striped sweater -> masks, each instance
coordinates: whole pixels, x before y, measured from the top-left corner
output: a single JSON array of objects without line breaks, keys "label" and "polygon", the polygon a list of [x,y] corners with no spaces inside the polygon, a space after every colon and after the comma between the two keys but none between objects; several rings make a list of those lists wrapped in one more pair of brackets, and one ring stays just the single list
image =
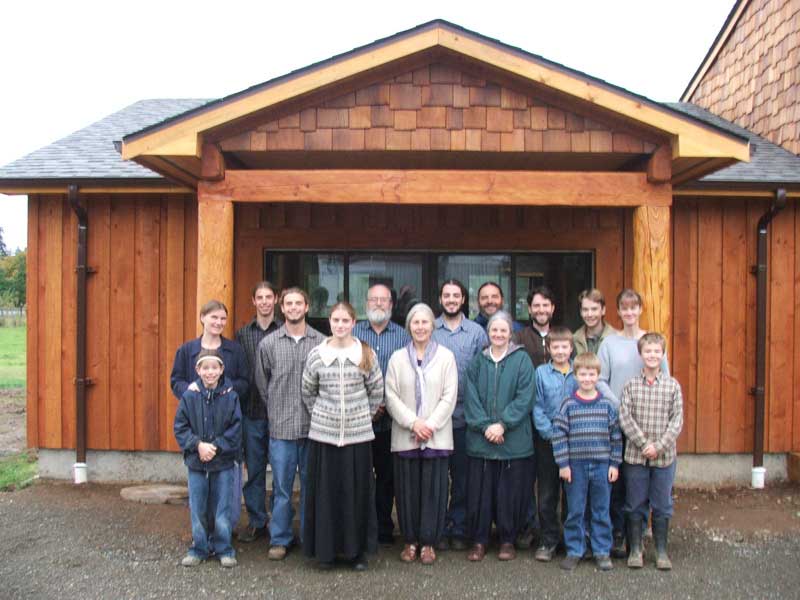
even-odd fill
[{"label": "striped sweater", "polygon": [[613,465],[618,466],[622,461],[622,437],[617,412],[612,403],[600,394],[592,401],[581,400],[576,393],[565,399],[554,419],[554,434],[552,441],[554,458],[560,469],[569,466],[570,461],[585,460],[609,461]]},{"label": "striped sweater", "polygon": [[309,353],[302,376],[303,399],[310,414],[309,439],[341,447],[373,440],[372,417],[383,400],[384,387],[381,369],[374,351],[366,348],[372,355],[372,367],[367,373],[358,367],[361,361],[362,345],[358,341],[343,353],[329,347],[329,338]]}]

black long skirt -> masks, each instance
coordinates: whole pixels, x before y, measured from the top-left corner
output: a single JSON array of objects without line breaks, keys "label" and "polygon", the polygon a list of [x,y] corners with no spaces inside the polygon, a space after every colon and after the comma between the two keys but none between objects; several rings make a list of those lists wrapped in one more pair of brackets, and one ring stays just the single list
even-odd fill
[{"label": "black long skirt", "polygon": [[340,447],[309,440],[306,490],[305,519],[303,545],[305,555],[323,562],[331,562],[338,558],[349,560],[377,550],[377,534],[378,530],[375,503],[375,486],[370,442]]},{"label": "black long skirt", "polygon": [[488,544],[493,520],[500,543],[513,543],[527,520],[528,507],[531,500],[532,478],[534,466],[533,457],[508,460],[491,460],[468,457],[467,492],[467,528],[473,543]]},{"label": "black long skirt", "polygon": [[395,498],[399,525],[406,544],[435,545],[440,541],[444,532],[448,497],[448,473],[449,457],[429,458],[404,458],[394,455]]}]

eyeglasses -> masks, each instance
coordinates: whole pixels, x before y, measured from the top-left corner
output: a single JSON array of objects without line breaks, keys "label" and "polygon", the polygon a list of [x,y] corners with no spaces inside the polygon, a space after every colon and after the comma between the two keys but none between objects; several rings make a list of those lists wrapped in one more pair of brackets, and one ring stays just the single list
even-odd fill
[{"label": "eyeglasses", "polygon": [[367,301],[371,303],[387,303],[391,302],[391,298],[389,297],[369,297],[368,296]]}]

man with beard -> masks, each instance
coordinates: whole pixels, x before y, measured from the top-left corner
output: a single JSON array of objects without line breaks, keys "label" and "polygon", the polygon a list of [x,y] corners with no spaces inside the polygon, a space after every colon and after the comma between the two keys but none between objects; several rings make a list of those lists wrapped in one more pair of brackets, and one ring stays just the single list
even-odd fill
[{"label": "man with beard", "polygon": [[[504,297],[503,292],[499,284],[492,281],[482,283],[478,290],[479,315],[475,318],[475,323],[485,329],[489,319],[492,316],[499,310],[503,309],[504,303]],[[516,321],[513,321],[513,333],[524,328],[524,326]]]},{"label": "man with beard", "polygon": [[[555,309],[555,298],[552,290],[545,286],[539,286],[529,292],[527,298],[528,308],[532,326],[513,332],[512,341],[523,346],[528,353],[533,363],[535,369],[549,361],[550,357],[548,342],[547,338],[550,330],[551,322]],[[535,492],[539,466],[535,454],[534,459],[537,464],[530,504],[526,526],[517,538],[517,547],[521,549],[531,548],[537,528],[537,505]],[[534,446],[541,445],[542,441],[533,427]]]},{"label": "man with beard", "polygon": [[[386,285],[378,283],[371,286],[367,292],[367,320],[357,323],[353,330],[352,335],[370,346],[376,353],[381,370],[385,378],[389,359],[394,352],[410,342],[410,338],[404,329],[391,321],[393,305],[391,291]],[[391,445],[391,418],[386,411],[385,404],[381,404],[374,418],[373,427],[375,438],[372,443],[373,466],[375,471],[376,487],[375,501],[378,520],[378,539],[381,544],[392,544],[394,527],[392,512],[394,497],[393,463],[390,449]]]},{"label": "man with beard", "polygon": [[269,427],[269,460],[273,477],[273,511],[269,525],[270,545],[268,556],[269,560],[283,560],[294,541],[292,527],[294,511],[292,505],[293,482],[299,467],[301,488],[300,507],[300,540],[303,535],[307,463],[307,440],[310,424],[310,416],[301,395],[303,365],[310,351],[324,341],[324,336],[305,322],[310,303],[308,294],[296,286],[282,291],[280,305],[286,322],[278,330],[264,338],[258,346],[256,369],[256,382],[260,395],[267,400],[267,416]]},{"label": "man with beard", "polygon": [[467,461],[465,440],[466,424],[463,405],[467,367],[474,357],[488,345],[489,341],[485,330],[474,322],[465,317],[462,311],[467,299],[467,290],[461,282],[455,279],[450,279],[441,284],[439,301],[444,312],[436,319],[432,336],[435,341],[453,352],[455,356],[458,375],[458,385],[457,404],[452,416],[454,452],[450,457],[450,500],[447,516],[446,530],[438,549],[445,550],[451,547],[457,550],[466,550],[466,487]]},{"label": "man with beard", "polygon": [[608,324],[604,319],[606,312],[604,295],[600,290],[592,288],[581,292],[578,297],[580,312],[583,324],[573,335],[574,351],[576,355],[586,352],[597,354],[600,345],[604,339],[619,332]]},{"label": "man with beard", "polygon": [[266,505],[266,471],[269,435],[266,414],[265,398],[261,397],[256,384],[255,371],[257,349],[261,341],[269,334],[277,330],[282,323],[275,318],[276,289],[270,282],[262,281],[253,286],[252,301],[256,311],[255,317],[247,324],[237,331],[236,338],[244,350],[250,374],[250,391],[242,405],[242,441],[248,478],[242,490],[248,515],[248,528],[237,536],[240,542],[251,542],[266,535],[267,510]]}]

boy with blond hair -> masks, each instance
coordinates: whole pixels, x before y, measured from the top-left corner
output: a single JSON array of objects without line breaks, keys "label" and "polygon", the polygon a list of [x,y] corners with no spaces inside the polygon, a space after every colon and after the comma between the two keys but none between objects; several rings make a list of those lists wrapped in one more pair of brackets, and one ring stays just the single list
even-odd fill
[{"label": "boy with blond hair", "polygon": [[673,513],[672,490],[676,467],[676,442],[683,425],[683,404],[681,388],[678,382],[661,368],[666,349],[666,339],[659,333],[648,332],[638,340],[638,350],[644,364],[640,374],[628,381],[621,392],[620,423],[627,439],[624,468],[626,484],[626,496],[625,511],[628,516],[628,536],[630,547],[628,562],[630,569],[643,567],[642,530],[651,508],[653,517],[652,525],[656,554],[656,567],[661,570],[671,570],[671,562],[667,553],[669,521]]},{"label": "boy with blond hair", "polygon": [[560,476],[566,483],[568,515],[563,529],[567,555],[560,565],[563,570],[573,570],[585,553],[585,515],[588,494],[591,526],[590,535],[592,550],[598,568],[605,571],[613,568],[610,557],[612,541],[612,529],[609,511],[611,484],[617,479],[622,456],[622,441],[617,412],[612,402],[601,394],[596,387],[600,372],[600,362],[594,353],[582,353],[576,357],[573,366],[579,388],[564,401],[554,421],[553,452]]}]

